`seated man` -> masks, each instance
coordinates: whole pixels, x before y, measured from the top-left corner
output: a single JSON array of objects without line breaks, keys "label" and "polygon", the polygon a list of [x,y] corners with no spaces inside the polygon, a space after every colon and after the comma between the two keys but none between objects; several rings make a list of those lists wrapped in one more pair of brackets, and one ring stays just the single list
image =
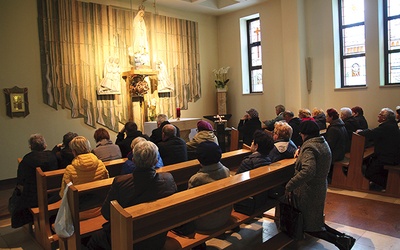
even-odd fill
[{"label": "seated man", "polygon": [[374,143],[374,153],[365,170],[365,177],[370,180],[370,189],[381,190],[386,189],[388,171],[384,169],[384,165],[396,165],[400,163],[400,133],[395,118],[395,113],[390,108],[383,108],[378,115],[378,122],[381,124],[375,129],[357,130],[357,133],[366,137],[366,139],[372,139]]},{"label": "seated man", "polygon": [[162,129],[162,141],[157,144],[164,165],[169,165],[181,162],[187,161],[188,159],[186,142],[182,139],[176,135],[177,131],[175,126],[171,124],[166,124]]},{"label": "seated man", "polygon": [[122,157],[123,158],[127,157],[128,154],[131,150],[131,146],[130,148],[131,143],[136,137],[140,136],[144,137],[148,140],[148,136],[144,135],[141,131],[138,130],[138,125],[134,122],[127,122],[125,125],[117,135],[117,138],[115,144],[119,146],[121,151]]},{"label": "seated man", "polygon": [[297,146],[292,142],[291,138],[293,131],[291,127],[288,123],[281,121],[279,121],[275,123],[274,135],[273,133],[274,146],[270,152],[269,154],[269,158],[270,158],[273,163],[282,159],[294,158],[294,155],[297,149]]},{"label": "seated man", "polygon": [[283,116],[283,112],[285,111],[285,107],[284,106],[280,104],[280,105],[275,106],[275,111],[277,116],[273,119],[271,120],[267,120],[263,121],[264,124],[266,129],[270,131],[273,131],[274,129],[274,125],[276,121],[279,121],[284,119]]},{"label": "seated man", "polygon": [[[170,195],[176,192],[177,188],[172,175],[169,173],[156,173],[154,167],[157,162],[158,150],[156,145],[149,141],[143,141],[135,145],[133,152],[133,160],[136,165],[135,171],[131,174],[123,175],[115,177],[101,211],[106,220],[110,220],[110,201],[117,200],[123,208],[141,203],[156,200]],[[88,249],[111,249],[111,234],[110,223],[108,222],[103,225],[103,230],[98,232],[92,236],[87,245]],[[135,244],[132,249],[162,249],[166,239],[167,232],[163,232],[150,238]]]},{"label": "seated man", "polygon": [[[171,123],[168,121],[168,117],[164,114],[159,114],[157,117],[157,128],[152,130],[152,134],[150,136],[150,141],[151,141],[156,144],[162,141],[162,130],[165,125]],[[176,129],[176,136],[179,137],[180,137],[180,131],[178,127],[174,125],[174,126]]]},{"label": "seated man", "polygon": [[[361,127],[357,119],[352,115],[352,111],[351,109],[347,107],[344,107],[340,109],[340,117],[344,123],[348,134],[349,142],[351,144],[352,137],[352,133],[358,131],[356,130],[361,129]],[[350,148],[349,144],[346,148]]]}]

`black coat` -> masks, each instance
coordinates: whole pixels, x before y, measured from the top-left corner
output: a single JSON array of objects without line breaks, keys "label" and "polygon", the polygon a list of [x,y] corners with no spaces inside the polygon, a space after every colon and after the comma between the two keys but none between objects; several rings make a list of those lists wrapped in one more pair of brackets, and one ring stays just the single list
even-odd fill
[{"label": "black coat", "polygon": [[348,134],[349,141],[353,140],[352,139],[352,135],[354,131],[355,132],[359,129],[361,129],[361,127],[358,121],[358,120],[354,119],[356,118],[352,116],[345,119],[343,119],[344,124]]},{"label": "black coat", "polygon": [[354,117],[358,122],[361,130],[362,129],[367,129],[368,127],[368,123],[364,116],[363,115],[359,115]]},{"label": "black coat", "polygon": [[332,153],[332,163],[336,161],[339,161],[343,159],[345,155],[345,153],[349,151],[349,148],[347,148],[349,144],[348,134],[343,121],[339,118],[337,119],[332,121],[330,125],[329,125],[325,134],[325,138],[328,143],[329,146]]},{"label": "black coat", "polygon": [[367,129],[358,133],[364,136],[368,139],[373,140],[374,144],[374,156],[381,162],[385,164],[391,165],[395,165],[400,163],[400,133],[399,128],[396,121],[387,121],[380,124],[377,128],[371,129]]},{"label": "black coat", "polygon": [[167,140],[159,142],[157,145],[159,149],[159,152],[165,166],[181,162],[187,161],[188,159],[187,149],[186,142],[182,139],[178,137],[174,136],[175,137],[168,138]]},{"label": "black coat", "polygon": [[[168,121],[164,121],[159,127],[153,130],[152,129],[152,134],[150,136],[150,141],[151,141],[156,144],[162,141],[162,129],[166,124],[170,124],[170,122]],[[176,129],[176,136],[179,137],[180,137],[180,130],[177,126],[173,125]]]},{"label": "black coat", "polygon": [[[110,220],[110,201],[117,200],[122,207],[124,208],[145,202],[153,201],[170,195],[178,191],[172,175],[169,173],[156,173],[154,169],[144,169],[136,168],[132,174],[129,174],[115,177],[109,192],[101,210],[103,216],[106,220]],[[162,249],[166,239],[167,232],[164,232],[138,243],[134,245],[134,249]],[[110,239],[110,226],[109,222],[103,225],[103,232],[105,232],[105,237],[107,237],[103,243]]]},{"label": "black coat", "polygon": [[268,155],[263,155],[258,152],[255,152],[250,155],[244,158],[239,167],[236,174],[242,173],[250,170],[258,168],[262,166],[269,165],[271,164],[271,160]]},{"label": "black coat", "polygon": [[136,131],[131,134],[128,134],[125,139],[125,134],[120,132],[118,133],[117,138],[115,144],[119,146],[121,151],[122,157],[123,158],[127,157],[128,153],[132,150],[131,148],[131,144],[133,140],[137,137],[141,136],[147,139],[148,139],[148,136],[144,135],[141,131]]},{"label": "black coat", "polygon": [[292,137],[291,139],[298,147],[302,145],[303,141],[300,135],[299,126],[301,122],[301,119],[297,117],[294,117],[287,123],[291,126],[293,130]]},{"label": "black coat", "polygon": [[242,137],[244,143],[250,146],[253,140],[253,136],[255,131],[259,129],[261,129],[261,122],[258,117],[256,117],[254,118],[249,119],[245,120],[240,120],[240,121],[238,125],[238,129]]}]

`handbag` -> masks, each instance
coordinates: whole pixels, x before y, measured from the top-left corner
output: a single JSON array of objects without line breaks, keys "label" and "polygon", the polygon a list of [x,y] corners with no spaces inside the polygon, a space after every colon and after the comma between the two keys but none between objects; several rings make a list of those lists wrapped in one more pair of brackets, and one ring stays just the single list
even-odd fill
[{"label": "handbag", "polygon": [[72,217],[68,201],[67,193],[68,191],[68,187],[73,184],[71,183],[73,182],[69,182],[66,187],[64,191],[64,194],[55,220],[54,229],[57,235],[62,238],[67,238],[72,236],[74,232],[74,229]]},{"label": "handbag", "polygon": [[293,198],[293,194],[287,195],[287,202],[280,202],[279,207],[280,216],[279,219],[279,226],[281,231],[286,232],[288,236],[296,240],[302,239],[304,238],[303,225],[303,216],[301,211],[296,208],[295,203]]}]

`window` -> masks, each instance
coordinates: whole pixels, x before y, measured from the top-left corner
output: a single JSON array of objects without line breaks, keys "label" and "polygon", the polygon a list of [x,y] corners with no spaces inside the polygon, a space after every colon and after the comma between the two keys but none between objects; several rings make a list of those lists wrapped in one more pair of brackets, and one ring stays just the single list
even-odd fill
[{"label": "window", "polygon": [[261,34],[260,21],[259,14],[255,14],[241,19],[240,21],[241,25],[241,44],[242,49],[241,53],[242,61],[242,80],[243,92],[244,94],[255,93],[259,93],[263,92],[262,73],[262,61],[261,38]]},{"label": "window", "polygon": [[249,71],[250,93],[258,92],[262,92],[263,88],[262,81],[262,66],[261,43],[261,39],[260,20],[259,18],[255,18],[247,21],[247,29],[248,33],[247,35],[248,41]]},{"label": "window", "polygon": [[365,45],[365,28],[364,5],[364,0],[339,0],[339,25],[341,68],[341,88],[359,86],[366,86]]},{"label": "window", "polygon": [[383,9],[384,15],[384,44],[385,66],[385,81],[386,85],[400,84],[400,0],[385,0]]}]

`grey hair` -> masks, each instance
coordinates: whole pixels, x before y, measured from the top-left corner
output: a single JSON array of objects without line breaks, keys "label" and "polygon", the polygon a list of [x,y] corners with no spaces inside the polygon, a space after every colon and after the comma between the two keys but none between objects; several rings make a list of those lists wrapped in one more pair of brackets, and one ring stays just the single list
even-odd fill
[{"label": "grey hair", "polygon": [[135,164],[137,167],[142,168],[154,168],[154,167],[158,161],[158,148],[153,142],[149,141],[142,141],[135,145],[135,146],[133,150],[133,155],[132,160]]},{"label": "grey hair", "polygon": [[163,114],[159,114],[157,117],[157,123],[160,124],[166,121],[168,121],[168,119],[167,115]]},{"label": "grey hair", "polygon": [[344,107],[340,109],[341,116],[344,118],[351,117],[352,115],[352,110],[348,107]]},{"label": "grey hair", "polygon": [[389,108],[382,108],[381,111],[382,114],[385,118],[385,120],[390,121],[395,121],[396,117],[396,116],[393,110]]},{"label": "grey hair", "polygon": [[31,149],[31,150],[38,151],[42,151],[46,149],[47,145],[45,140],[43,136],[42,135],[37,133],[38,134],[32,134],[29,139],[28,142]]}]

